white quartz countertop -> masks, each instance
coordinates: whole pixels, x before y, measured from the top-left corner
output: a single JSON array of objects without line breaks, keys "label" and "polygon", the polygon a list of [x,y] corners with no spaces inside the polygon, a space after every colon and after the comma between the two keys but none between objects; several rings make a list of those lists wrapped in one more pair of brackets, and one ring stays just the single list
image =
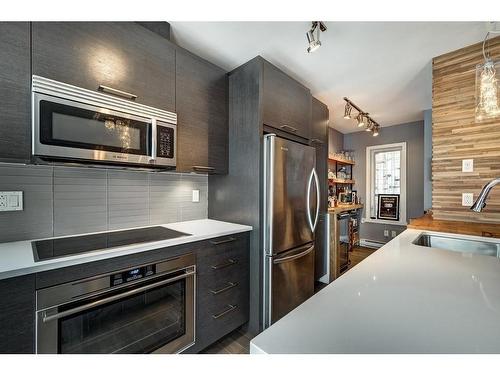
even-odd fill
[{"label": "white quartz countertop", "polygon": [[[0,279],[2,279],[59,268],[116,257],[153,250],[162,247],[168,247],[242,232],[251,231],[252,227],[248,226],[207,219],[197,220],[166,224],[161,226],[178,231],[186,233],[191,235],[162,241],[158,241],[117,247],[104,250],[78,254],[61,258],[51,259],[43,261],[35,262],[31,242],[34,240],[3,243],[0,244]],[[132,229],[137,228],[125,228],[119,230]]]},{"label": "white quartz countertop", "polygon": [[[434,233],[429,231],[408,229],[263,332],[251,341],[250,353],[500,353],[500,259],[490,256],[468,254],[413,245],[413,241],[422,233]],[[478,239],[472,236],[451,235],[457,237]],[[485,241],[499,241],[478,238]]]}]

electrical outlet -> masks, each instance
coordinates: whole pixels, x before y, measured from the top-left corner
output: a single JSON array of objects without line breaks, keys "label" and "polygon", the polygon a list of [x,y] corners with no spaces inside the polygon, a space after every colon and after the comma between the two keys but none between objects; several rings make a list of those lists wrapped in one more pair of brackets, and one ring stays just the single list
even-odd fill
[{"label": "electrical outlet", "polygon": [[473,172],[473,159],[464,159],[466,160],[462,160],[462,172]]},{"label": "electrical outlet", "polygon": [[384,230],[383,234],[384,232],[384,237],[389,237],[389,231],[388,230]]},{"label": "electrical outlet", "polygon": [[196,189],[194,190],[192,190],[192,202],[196,203],[200,202],[200,190]]},{"label": "electrical outlet", "polygon": [[473,193],[462,193],[462,206],[472,206],[473,202]]},{"label": "electrical outlet", "polygon": [[5,192],[0,192],[0,211],[19,211],[23,210],[23,191],[7,191]]},{"label": "electrical outlet", "polygon": [[397,236],[397,232],[394,230],[392,230],[391,233],[391,237],[394,238]]}]

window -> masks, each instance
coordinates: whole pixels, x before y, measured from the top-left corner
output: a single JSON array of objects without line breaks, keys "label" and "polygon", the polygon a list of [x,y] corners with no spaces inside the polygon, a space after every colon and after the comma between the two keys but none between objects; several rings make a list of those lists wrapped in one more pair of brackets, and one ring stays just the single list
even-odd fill
[{"label": "window", "polygon": [[[365,219],[367,222],[388,223],[406,225],[406,142],[400,143],[366,147],[366,161],[367,165],[366,172],[366,195]],[[390,221],[377,219],[378,201],[379,194],[397,194],[400,196],[399,213],[399,221]]]}]

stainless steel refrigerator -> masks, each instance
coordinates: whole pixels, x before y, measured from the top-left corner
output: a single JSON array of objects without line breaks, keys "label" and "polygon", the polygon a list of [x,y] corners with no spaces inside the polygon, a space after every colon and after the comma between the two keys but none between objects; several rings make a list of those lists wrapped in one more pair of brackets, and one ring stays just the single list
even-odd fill
[{"label": "stainless steel refrigerator", "polygon": [[263,306],[264,328],[268,327],[314,294],[314,273],[315,231],[319,214],[320,191],[318,178],[315,168],[315,148],[281,138],[273,134],[264,135],[264,233],[263,237],[264,261]]}]

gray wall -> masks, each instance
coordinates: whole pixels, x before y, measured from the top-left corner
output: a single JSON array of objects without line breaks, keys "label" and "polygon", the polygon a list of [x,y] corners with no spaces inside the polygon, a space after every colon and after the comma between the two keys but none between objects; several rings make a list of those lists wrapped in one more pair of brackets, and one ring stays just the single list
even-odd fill
[{"label": "gray wall", "polygon": [[[366,176],[366,147],[369,146],[403,142],[407,142],[407,219],[423,216],[424,208],[424,126],[423,121],[416,122],[381,128],[379,137],[374,137],[369,133],[364,131],[346,134],[344,136],[344,149],[353,150],[355,154],[356,165],[354,167],[353,175],[356,182],[355,188],[362,199],[363,203],[367,201],[365,192],[366,184],[365,178]],[[383,233],[384,229],[395,230],[399,234],[407,227],[403,226],[369,223],[362,223],[360,227],[360,238],[383,242],[387,242],[390,238],[384,238]]]},{"label": "gray wall", "polygon": [[332,128],[329,128],[328,146],[329,154],[335,153],[340,151],[344,149],[344,134]]},{"label": "gray wall", "polygon": [[424,210],[430,210],[432,207],[432,110],[430,109],[424,111]]},{"label": "gray wall", "polygon": [[[40,166],[30,166],[10,164],[0,164],[0,191],[12,191],[19,190],[24,192],[24,211],[0,212],[0,242],[4,242],[116,229],[181,221],[207,218],[208,196],[208,176],[201,175],[89,168]],[[200,189],[200,203],[192,203],[192,189]]]}]

